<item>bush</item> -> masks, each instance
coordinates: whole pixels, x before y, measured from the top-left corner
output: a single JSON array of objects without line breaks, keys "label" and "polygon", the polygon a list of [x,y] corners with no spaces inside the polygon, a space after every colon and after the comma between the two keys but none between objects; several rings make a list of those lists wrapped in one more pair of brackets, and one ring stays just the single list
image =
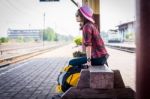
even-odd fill
[{"label": "bush", "polygon": [[128,40],[132,40],[133,38],[133,33],[129,33],[127,34],[126,35],[126,39]]},{"label": "bush", "polygon": [[23,43],[21,42],[25,42],[25,41],[24,37],[17,37],[16,42]]},{"label": "bush", "polygon": [[2,37],[0,39],[0,43],[4,43],[8,42],[8,38]]},{"label": "bush", "polygon": [[74,43],[75,42],[77,46],[80,45],[82,45],[82,37],[77,37],[74,39]]}]

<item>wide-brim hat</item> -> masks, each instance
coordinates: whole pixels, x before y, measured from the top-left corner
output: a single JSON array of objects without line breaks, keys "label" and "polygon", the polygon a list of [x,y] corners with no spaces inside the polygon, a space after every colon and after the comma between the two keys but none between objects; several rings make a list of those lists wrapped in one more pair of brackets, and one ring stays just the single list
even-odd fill
[{"label": "wide-brim hat", "polygon": [[86,5],[87,6],[83,6],[79,8],[80,11],[85,18],[93,23],[95,23],[95,22],[93,18],[93,11],[90,7]]}]

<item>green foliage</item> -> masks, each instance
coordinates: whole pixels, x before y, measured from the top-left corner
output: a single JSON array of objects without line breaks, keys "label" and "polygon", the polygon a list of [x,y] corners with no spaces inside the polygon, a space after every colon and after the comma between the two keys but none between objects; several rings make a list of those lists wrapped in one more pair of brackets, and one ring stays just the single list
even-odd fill
[{"label": "green foliage", "polygon": [[82,37],[79,36],[75,38],[74,41],[76,44],[77,45],[82,45]]},{"label": "green foliage", "polygon": [[4,37],[1,37],[0,39],[0,43],[4,43],[8,42],[8,38]]},{"label": "green foliage", "polygon": [[15,40],[20,43],[22,42],[26,42],[25,41],[24,37],[19,37]]},{"label": "green foliage", "polygon": [[57,40],[56,34],[54,30],[51,28],[46,28],[48,29],[44,30],[43,40],[48,41],[53,41]]},{"label": "green foliage", "polygon": [[127,40],[132,40],[133,38],[133,33],[127,33],[125,37],[126,37]]},{"label": "green foliage", "polygon": [[46,29],[42,32],[44,33],[43,38],[44,41],[70,41],[74,38],[73,37],[69,35],[69,36],[62,35],[57,33],[51,28],[50,27]]}]

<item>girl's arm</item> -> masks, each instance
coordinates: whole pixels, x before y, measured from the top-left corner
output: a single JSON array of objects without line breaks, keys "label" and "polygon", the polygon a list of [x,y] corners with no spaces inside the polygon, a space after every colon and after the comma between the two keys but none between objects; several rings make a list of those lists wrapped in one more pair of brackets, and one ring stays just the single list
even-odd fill
[{"label": "girl's arm", "polygon": [[88,64],[90,67],[91,63],[91,46],[87,46],[86,49],[87,62],[87,66]]}]

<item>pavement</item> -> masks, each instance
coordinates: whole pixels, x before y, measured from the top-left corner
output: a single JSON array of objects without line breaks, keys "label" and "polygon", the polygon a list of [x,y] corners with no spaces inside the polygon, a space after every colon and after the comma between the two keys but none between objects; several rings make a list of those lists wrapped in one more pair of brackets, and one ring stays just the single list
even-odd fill
[{"label": "pavement", "polygon": [[70,49],[72,49],[71,46],[65,46],[52,51],[35,57],[29,60],[15,64],[13,64],[4,68],[0,69],[0,99],[51,99],[52,95],[56,93],[55,90],[56,83],[58,75],[63,67],[68,64],[69,59],[72,57],[72,53]]},{"label": "pavement", "polygon": [[[50,52],[43,54],[40,55],[19,63],[13,64],[9,66],[0,69],[0,99],[51,99],[54,94],[56,94],[55,88],[57,83],[57,79],[58,75],[63,67],[67,65],[69,61],[72,57],[72,53],[76,50],[78,49],[72,47],[75,46],[71,44],[54,50]],[[110,68],[114,69],[118,69],[120,70],[126,85],[127,86],[131,86],[129,87],[135,88],[135,74],[134,76],[135,70],[135,64],[134,60],[135,58],[135,54],[119,51],[113,49],[107,48],[110,55],[108,61]]]},{"label": "pavement", "polygon": [[123,80],[125,84],[125,86],[128,86],[131,87],[135,92],[136,88],[135,84],[136,78],[136,62],[135,64],[136,59],[136,55],[135,53],[131,53],[124,51],[122,51],[110,48],[107,48],[109,55],[110,55],[108,59],[108,64],[111,69],[116,70],[116,69],[119,70],[122,76]]}]

